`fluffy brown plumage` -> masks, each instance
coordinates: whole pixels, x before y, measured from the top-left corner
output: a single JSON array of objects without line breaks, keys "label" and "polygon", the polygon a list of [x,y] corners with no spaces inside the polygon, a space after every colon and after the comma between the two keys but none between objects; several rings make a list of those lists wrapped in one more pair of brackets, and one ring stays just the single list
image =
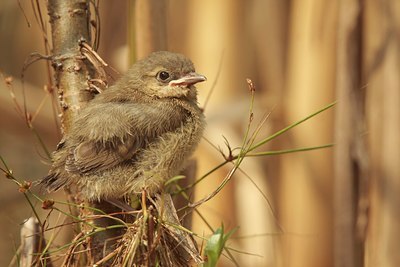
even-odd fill
[{"label": "fluffy brown plumage", "polygon": [[139,193],[145,190],[151,194],[160,190],[166,181],[179,173],[199,142],[205,125],[203,114],[197,103],[197,91],[193,84],[206,80],[205,77],[196,73],[192,62],[183,55],[169,52],[156,52],[138,62],[114,85],[91,101],[79,114],[72,128],[59,145],[53,155],[53,164],[48,175],[41,182],[50,192],[73,183],[79,186],[84,197],[91,200],[122,198],[125,194]]}]

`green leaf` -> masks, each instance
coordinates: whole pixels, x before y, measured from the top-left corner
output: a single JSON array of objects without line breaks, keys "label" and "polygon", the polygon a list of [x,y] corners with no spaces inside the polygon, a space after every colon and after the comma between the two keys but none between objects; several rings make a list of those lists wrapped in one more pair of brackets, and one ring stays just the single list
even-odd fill
[{"label": "green leaf", "polygon": [[206,261],[203,266],[204,267],[215,267],[221,254],[226,242],[229,238],[235,231],[237,229],[233,229],[226,234],[224,234],[224,227],[222,223],[222,226],[215,231],[213,235],[209,238],[205,247],[205,254],[207,257]]}]

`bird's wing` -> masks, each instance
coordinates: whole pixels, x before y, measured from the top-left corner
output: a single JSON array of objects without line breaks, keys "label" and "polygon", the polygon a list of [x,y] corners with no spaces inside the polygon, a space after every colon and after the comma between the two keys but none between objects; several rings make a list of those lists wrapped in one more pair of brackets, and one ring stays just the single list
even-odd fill
[{"label": "bird's wing", "polygon": [[131,158],[136,153],[138,148],[140,148],[140,144],[130,139],[123,142],[101,143],[90,141],[85,141],[81,143],[76,147],[72,149],[67,157],[65,165],[65,169],[69,172],[84,174],[99,172],[109,169]]},{"label": "bird's wing", "polygon": [[[90,174],[103,171],[114,167],[132,158],[139,149],[143,148],[147,142],[166,131],[172,130],[179,126],[180,122],[171,119],[171,114],[165,113],[161,114],[156,108],[148,105],[138,104],[134,104],[128,108],[120,105],[113,106],[109,104],[96,106],[92,108],[98,110],[87,110],[76,123],[78,127],[75,129],[84,129],[81,127],[86,127],[94,132],[88,131],[80,136],[78,132],[73,133],[78,137],[71,148],[65,161],[65,169],[67,172],[80,174]],[[102,119],[92,114],[98,114],[97,112],[101,112]]]}]

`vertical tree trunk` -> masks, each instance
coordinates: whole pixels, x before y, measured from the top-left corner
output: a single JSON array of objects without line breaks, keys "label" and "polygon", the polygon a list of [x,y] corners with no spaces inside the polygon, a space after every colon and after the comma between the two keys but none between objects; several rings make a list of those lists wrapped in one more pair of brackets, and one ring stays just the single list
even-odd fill
[{"label": "vertical tree trunk", "polygon": [[52,42],[53,46],[53,66],[55,70],[55,74],[56,84],[60,98],[60,104],[62,108],[62,122],[63,132],[67,133],[79,109],[88,101],[94,97],[88,89],[88,78],[91,73],[88,61],[84,60],[80,52],[79,41],[84,40],[90,43],[91,40],[89,27],[90,13],[88,0],[73,0],[69,1],[53,0],[49,0],[48,5],[48,10],[50,18]]},{"label": "vertical tree trunk", "polygon": [[131,1],[129,16],[129,37],[131,58],[131,63],[146,56],[152,52],[162,50],[167,50],[167,1],[163,0],[138,0],[134,1]]},{"label": "vertical tree trunk", "polygon": [[334,193],[335,221],[334,258],[336,267],[363,267],[363,241],[357,237],[356,228],[357,217],[359,213],[359,201],[364,198],[366,193],[364,189],[367,182],[365,166],[366,156],[362,133],[365,120],[364,107],[364,95],[362,83],[362,49],[361,28],[362,18],[361,2],[357,0],[344,0],[339,3],[337,58],[337,78],[336,83],[338,105],[336,109],[335,140],[335,178]]},{"label": "vertical tree trunk", "polygon": [[[94,96],[89,89],[89,80],[94,74],[90,64],[80,52],[80,42],[84,41],[91,44],[90,25],[90,0],[49,0],[48,7],[52,34],[53,54],[54,55],[52,64],[55,71],[55,78],[62,111],[61,117],[63,134],[67,134],[71,127],[79,110]],[[115,248],[113,246],[116,242],[116,238],[122,234],[120,229],[103,231],[91,236],[89,243],[90,249],[87,258],[88,262],[94,263],[101,259]],[[115,212],[120,210],[104,201],[99,203],[87,203],[88,205],[101,210],[107,213]],[[94,221],[97,226],[104,227],[116,224],[114,220],[107,218],[101,218]],[[67,190],[71,200],[80,204],[81,200],[77,199],[78,193],[76,188],[71,187]],[[94,213],[90,210],[81,210],[81,216],[86,216]],[[85,229],[89,231],[94,229]]]},{"label": "vertical tree trunk", "polygon": [[365,8],[365,26],[364,30],[365,36],[364,40],[365,68],[367,91],[366,107],[368,116],[367,125],[368,129],[367,134],[370,156],[371,191],[371,200],[369,211],[368,223],[365,227],[366,237],[366,267],[381,266],[391,267],[400,266],[400,254],[398,250],[400,245],[400,136],[400,37],[399,33],[400,25],[400,2],[396,0],[377,1],[369,0],[364,2]]},{"label": "vertical tree trunk", "polygon": [[[332,267],[333,224],[332,200],[333,170],[332,164],[333,154],[331,150],[322,150],[309,153],[293,153],[280,157],[280,167],[279,190],[279,221],[286,232],[309,233],[316,236],[312,238],[304,237],[294,238],[291,234],[283,233],[282,238],[282,266],[297,267],[305,266],[312,267],[324,266]],[[283,97],[284,101],[284,108],[282,120],[287,124],[291,123],[334,100],[335,65],[336,41],[337,1],[303,0],[291,1],[288,39],[287,68],[285,89]],[[330,111],[289,132],[280,138],[280,147],[304,147],[313,144],[324,144],[332,141],[333,120],[334,114]]]},{"label": "vertical tree trunk", "polygon": [[399,247],[400,233],[398,228],[400,215],[400,178],[400,144],[398,136],[400,129],[400,80],[398,74],[400,70],[400,50],[398,34],[400,3],[395,0],[375,1],[371,0],[367,1],[351,0],[353,1],[342,1],[339,22],[337,85],[338,99],[336,133],[336,159],[335,163],[336,175],[336,213],[335,266],[399,266],[400,262],[399,254],[395,252]]}]

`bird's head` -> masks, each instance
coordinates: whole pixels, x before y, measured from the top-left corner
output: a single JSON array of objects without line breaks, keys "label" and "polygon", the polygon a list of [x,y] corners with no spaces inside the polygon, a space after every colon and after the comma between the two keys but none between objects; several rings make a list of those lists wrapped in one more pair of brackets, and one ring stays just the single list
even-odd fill
[{"label": "bird's head", "polygon": [[197,93],[195,86],[196,83],[205,81],[206,77],[195,72],[195,69],[193,64],[188,58],[181,54],[164,51],[151,53],[148,57],[136,62],[129,71],[127,76],[131,83],[135,84],[136,89],[150,96],[160,98],[186,98],[190,100],[195,100]]}]

